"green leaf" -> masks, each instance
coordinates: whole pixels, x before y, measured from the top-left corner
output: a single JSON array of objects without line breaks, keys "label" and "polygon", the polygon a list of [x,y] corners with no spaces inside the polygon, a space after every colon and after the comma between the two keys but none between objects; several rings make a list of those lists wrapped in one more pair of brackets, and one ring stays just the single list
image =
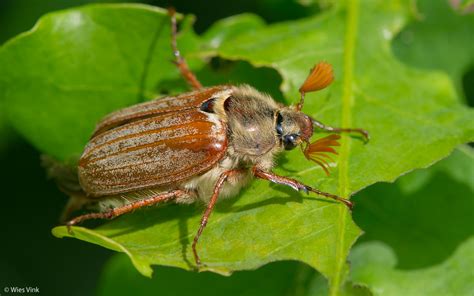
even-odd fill
[{"label": "green leaf", "polygon": [[467,147],[458,149],[449,157],[427,169],[416,171],[402,177],[394,184],[377,184],[361,192],[355,197],[356,207],[353,215],[355,222],[366,232],[361,241],[380,241],[389,245],[397,255],[399,268],[409,269],[425,267],[440,263],[448,258],[461,242],[474,235],[474,229],[472,225],[472,215],[474,211],[474,160],[472,148]]},{"label": "green leaf", "polygon": [[99,282],[97,295],[152,295],[156,294],[163,295],[192,295],[196,296],[213,295],[222,295],[231,296],[235,295],[258,296],[267,295],[271,296],[280,295],[316,295],[310,293],[310,285],[316,276],[314,270],[309,266],[295,262],[283,262],[273,263],[254,271],[242,271],[234,273],[230,278],[210,273],[193,273],[170,267],[158,267],[154,269],[154,278],[150,280],[142,276],[134,270],[126,256],[120,256],[116,255],[111,258],[105,267]]},{"label": "green leaf", "polygon": [[474,149],[467,145],[462,145],[453,151],[450,156],[435,164],[428,169],[417,170],[397,180],[397,184],[402,192],[405,194],[413,193],[419,190],[423,187],[427,187],[429,182],[438,174],[448,175],[448,179],[452,182],[460,183],[463,187],[467,186],[467,190],[471,190],[474,194]]},{"label": "green leaf", "polygon": [[439,0],[421,0],[416,2],[417,14],[414,19],[396,38],[392,45],[395,55],[408,64],[425,69],[442,70],[449,74],[453,80],[459,93],[462,94],[462,77],[474,64],[474,43],[472,39],[472,33],[474,29],[474,14],[470,14],[460,15],[450,6],[449,1]]},{"label": "green leaf", "polygon": [[240,34],[244,34],[249,31],[252,30],[260,29],[264,27],[264,21],[259,17],[255,15],[251,14],[240,14],[240,15],[229,17],[223,20],[216,22],[203,36],[204,39],[209,48],[218,48],[227,42],[231,41],[233,37],[234,38]]},{"label": "green leaf", "polygon": [[[379,1],[349,1],[315,17],[267,26],[244,15],[241,30],[238,19],[232,19],[232,33],[223,34],[226,43],[206,44],[221,34],[211,29],[205,38],[200,39],[189,30],[189,19],[179,42],[194,69],[204,69],[198,58],[216,55],[226,59],[246,61],[255,66],[264,66],[276,69],[283,79],[281,88],[288,103],[297,101],[297,89],[307,74],[309,68],[318,60],[326,60],[334,65],[337,80],[330,88],[317,94],[308,94],[304,111],[328,124],[365,127],[371,132],[372,141],[365,146],[358,138],[343,137],[339,155],[329,178],[319,168],[307,162],[297,149],[280,158],[278,173],[295,177],[319,188],[346,197],[376,182],[395,180],[398,176],[416,168],[425,167],[447,155],[456,145],[474,139],[473,112],[459,104],[453,86],[446,75],[411,69],[393,58],[390,48],[392,38],[403,26],[408,14],[403,3]],[[158,29],[167,19],[162,11],[144,6],[120,5],[116,6],[91,6],[50,15],[43,18],[33,30],[11,41],[0,50],[0,64],[7,66],[0,70],[0,89],[4,88],[8,111],[16,128],[41,150],[65,160],[79,153],[100,116],[121,106],[137,102],[158,92],[162,82],[176,80],[177,72],[169,63],[168,26]],[[225,274],[236,270],[253,269],[269,262],[280,260],[300,260],[317,269],[330,280],[331,294],[337,295],[347,273],[346,256],[360,232],[344,205],[323,199],[303,196],[290,190],[261,181],[255,181],[235,199],[219,204],[197,246],[206,269]],[[77,226],[70,235],[64,226],[52,230],[57,237],[71,236],[128,254],[136,268],[145,275],[151,275],[151,263],[193,269],[191,243],[200,221],[201,207],[171,206],[142,210],[122,217],[93,230]],[[266,82],[267,76],[262,75],[247,83],[254,85]],[[175,92],[180,87],[173,85],[169,91]]]},{"label": "green leaf", "polygon": [[366,285],[370,288],[374,295],[382,295],[386,296],[395,295],[471,295],[474,290],[474,238],[472,237],[458,247],[455,253],[449,258],[439,265],[423,269],[407,271],[396,269],[397,258],[391,248],[384,244],[379,242],[374,242],[366,243],[356,246],[350,256],[351,262],[351,277],[354,282],[360,283]]},{"label": "green leaf", "polygon": [[[392,276],[393,271],[408,278],[410,274],[429,274],[425,271],[438,269],[437,265],[446,265],[457,249],[474,235],[471,218],[474,211],[474,160],[473,149],[468,146],[462,146],[457,149],[447,158],[426,169],[417,170],[400,178],[393,184],[378,184],[364,190],[355,196],[356,207],[353,215],[356,222],[366,232],[359,243],[351,252],[351,270],[350,277],[358,279],[354,282],[347,283],[346,287],[363,286],[370,289],[374,295],[399,295],[403,294],[420,295],[420,287],[408,282],[402,284],[402,289],[391,287],[398,279]],[[462,295],[453,284],[439,275],[421,279],[426,287],[437,287],[438,291],[421,293],[432,295]],[[448,277],[466,273],[473,268],[472,264],[450,265]],[[473,279],[464,276],[456,279],[456,286],[467,287]],[[353,291],[346,289],[347,295],[354,295]],[[372,259],[367,258],[369,253]]]},{"label": "green leaf", "polygon": [[463,255],[468,248],[472,254],[474,229],[472,223],[474,188],[474,161],[473,150],[468,146],[462,146],[454,151],[450,156],[427,169],[418,170],[400,178],[395,184],[378,184],[363,191],[355,197],[357,205],[354,211],[354,218],[364,231],[363,243],[355,247],[351,253],[351,271],[350,276],[355,283],[366,286],[376,295],[426,294],[431,295],[468,295],[467,291],[472,291],[472,271],[474,262],[471,257]]}]

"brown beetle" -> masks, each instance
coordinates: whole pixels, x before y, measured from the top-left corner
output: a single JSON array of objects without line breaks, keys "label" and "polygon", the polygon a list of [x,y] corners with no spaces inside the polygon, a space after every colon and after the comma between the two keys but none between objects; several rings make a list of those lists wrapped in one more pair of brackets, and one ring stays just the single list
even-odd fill
[{"label": "brown beetle", "polygon": [[367,140],[369,134],[361,129],[345,129],[326,126],[301,112],[305,93],[325,88],[333,81],[332,66],[323,62],[314,67],[300,89],[302,100],[295,106],[285,106],[274,101],[269,95],[262,93],[247,85],[238,86],[224,85],[204,89],[179,53],[176,43],[176,21],[171,10],[172,34],[172,44],[177,66],[183,76],[195,91],[175,97],[167,97],[136,105],[117,111],[105,117],[97,126],[79,161],[78,174],[81,187],[86,197],[82,197],[82,203],[99,202],[100,211],[79,216],[66,223],[68,227],[89,219],[101,218],[110,219],[142,207],[173,200],[178,203],[191,203],[200,199],[208,204],[192,246],[196,264],[200,266],[200,259],[196,250],[197,243],[218,198],[233,196],[254,177],[289,186],[296,190],[311,192],[340,201],[351,209],[353,203],[338,196],[320,191],[295,180],[272,173],[275,156],[284,150],[290,150],[298,146],[302,147],[304,155],[318,164],[328,173],[327,153],[337,154],[333,147],[338,145],[339,136],[334,134],[327,136],[312,143],[309,142],[315,127],[328,132],[358,132]]}]

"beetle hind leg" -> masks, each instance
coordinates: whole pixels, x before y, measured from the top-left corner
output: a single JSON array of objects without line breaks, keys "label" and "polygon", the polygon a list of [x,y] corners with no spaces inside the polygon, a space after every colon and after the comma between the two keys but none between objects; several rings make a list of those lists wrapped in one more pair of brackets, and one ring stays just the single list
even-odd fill
[{"label": "beetle hind leg", "polygon": [[202,85],[196,77],[194,73],[190,70],[186,61],[181,55],[177,45],[177,23],[175,14],[176,14],[175,10],[171,7],[168,11],[171,19],[171,45],[175,59],[174,63],[179,70],[182,76],[190,86],[194,89],[201,89]]},{"label": "beetle hind leg", "polygon": [[96,219],[112,219],[124,214],[143,207],[154,205],[158,203],[165,202],[179,197],[186,194],[186,191],[182,190],[176,190],[167,192],[157,195],[149,197],[145,199],[141,199],[110,210],[105,212],[91,213],[86,214],[78,216],[66,222],[67,229],[71,234],[71,227],[80,223],[87,220]]}]

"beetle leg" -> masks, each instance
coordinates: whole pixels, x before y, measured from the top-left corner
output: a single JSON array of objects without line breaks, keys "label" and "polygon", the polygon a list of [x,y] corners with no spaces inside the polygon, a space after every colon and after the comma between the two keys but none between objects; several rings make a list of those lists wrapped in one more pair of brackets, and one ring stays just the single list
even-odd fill
[{"label": "beetle leg", "polygon": [[177,45],[177,23],[175,13],[177,12],[171,7],[168,11],[171,19],[171,46],[176,60],[174,62],[183,77],[190,86],[195,89],[202,89],[202,84],[198,80],[194,74],[189,68],[185,59],[181,55]]},{"label": "beetle leg", "polygon": [[117,217],[121,215],[146,206],[150,206],[161,202],[165,202],[178,197],[181,195],[186,194],[186,191],[182,190],[176,190],[168,192],[154,196],[127,204],[120,207],[114,208],[106,212],[84,214],[69,220],[66,224],[69,233],[71,233],[71,226],[75,225],[89,219],[111,219]]},{"label": "beetle leg", "polygon": [[253,167],[252,171],[255,176],[262,179],[275,183],[289,186],[298,191],[302,190],[306,192],[306,193],[311,192],[315,193],[319,195],[334,199],[346,205],[349,209],[353,209],[353,203],[348,200],[333,194],[324,192],[306,185],[294,179],[277,175],[271,172],[267,172],[259,169],[255,167]]},{"label": "beetle leg", "polygon": [[366,130],[358,128],[339,128],[328,126],[316,120],[312,119],[313,125],[314,125],[321,129],[329,132],[340,133],[344,132],[353,133],[357,133],[361,134],[365,142],[367,142],[370,138],[369,134]]},{"label": "beetle leg", "polygon": [[198,254],[196,248],[199,238],[207,224],[210,215],[218,198],[221,189],[224,183],[228,177],[232,175],[240,172],[241,170],[236,169],[230,170],[225,172],[220,175],[215,185],[212,196],[203,215],[201,219],[200,227],[197,233],[194,238],[193,242],[192,247],[193,252],[195,261],[198,268],[201,264],[201,262]]}]

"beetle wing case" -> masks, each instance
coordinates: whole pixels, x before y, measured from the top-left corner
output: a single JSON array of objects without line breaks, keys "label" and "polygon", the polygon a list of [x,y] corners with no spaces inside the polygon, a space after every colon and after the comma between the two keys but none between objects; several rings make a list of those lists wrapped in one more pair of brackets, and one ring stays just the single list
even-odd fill
[{"label": "beetle wing case", "polygon": [[226,124],[213,114],[203,112],[199,109],[203,103],[217,95],[228,92],[229,86],[220,86],[186,94],[181,96],[159,99],[126,108],[110,114],[99,123],[79,162],[78,174],[81,185],[89,196],[96,197],[119,194],[149,188],[176,183],[209,170],[224,156],[227,148]]}]

